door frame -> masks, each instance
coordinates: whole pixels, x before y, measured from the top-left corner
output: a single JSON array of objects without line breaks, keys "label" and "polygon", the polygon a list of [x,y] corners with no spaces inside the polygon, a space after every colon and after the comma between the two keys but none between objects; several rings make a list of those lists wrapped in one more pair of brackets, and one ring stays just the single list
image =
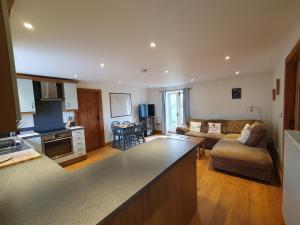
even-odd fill
[{"label": "door frame", "polygon": [[300,59],[300,39],[299,39],[296,44],[286,58],[285,63],[285,68],[284,91],[284,103],[283,108],[284,106],[283,115],[283,123],[282,144],[283,142],[282,151],[282,161],[281,163],[282,167],[280,173],[281,181],[281,183],[283,179],[284,161],[284,144],[285,140],[284,135],[285,130],[294,130],[294,126],[295,104],[296,84],[297,70],[297,66],[298,62]]},{"label": "door frame", "polygon": [[[80,96],[78,95],[82,92],[91,92],[96,93],[98,94],[99,102],[99,113],[98,111],[99,119],[99,123],[100,131],[103,135],[100,136],[100,147],[104,147],[105,145],[105,137],[104,128],[103,111],[102,97],[102,93],[101,89],[95,89],[81,88],[77,88],[77,95]],[[79,123],[78,110],[76,113],[75,119],[76,123]]]},{"label": "door frame", "polygon": [[293,120],[294,122],[295,104],[295,95],[296,87],[297,65],[300,58],[300,41],[299,39],[297,43],[287,57],[285,63],[285,80],[284,101],[284,121],[283,125],[284,129],[294,129],[294,125]]}]

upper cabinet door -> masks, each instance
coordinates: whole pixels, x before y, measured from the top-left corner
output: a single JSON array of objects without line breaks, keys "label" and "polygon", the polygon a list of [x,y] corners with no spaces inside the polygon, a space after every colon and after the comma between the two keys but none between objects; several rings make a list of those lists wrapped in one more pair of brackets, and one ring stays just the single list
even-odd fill
[{"label": "upper cabinet door", "polygon": [[78,106],[77,91],[77,85],[74,83],[64,83],[64,95],[65,99],[63,105],[64,103],[64,109],[65,111],[78,110]]},{"label": "upper cabinet door", "polygon": [[36,111],[34,95],[33,86],[33,81],[28,79],[22,79],[18,78],[17,80],[18,88],[19,99],[20,105],[20,109],[21,113],[35,113]]}]

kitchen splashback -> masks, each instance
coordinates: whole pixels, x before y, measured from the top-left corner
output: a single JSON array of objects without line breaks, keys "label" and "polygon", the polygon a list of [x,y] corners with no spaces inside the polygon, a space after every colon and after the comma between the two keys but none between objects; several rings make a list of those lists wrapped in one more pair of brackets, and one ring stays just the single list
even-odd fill
[{"label": "kitchen splashback", "polygon": [[36,101],[36,114],[34,114],[34,126],[35,124],[34,130],[38,131],[39,130],[46,130],[59,128],[64,127],[62,111],[62,106],[61,101]]}]

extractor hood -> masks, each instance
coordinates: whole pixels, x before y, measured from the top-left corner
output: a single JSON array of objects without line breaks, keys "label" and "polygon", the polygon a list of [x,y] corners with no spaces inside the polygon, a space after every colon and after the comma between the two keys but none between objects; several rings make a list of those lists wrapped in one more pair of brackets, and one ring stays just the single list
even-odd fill
[{"label": "extractor hood", "polygon": [[59,96],[58,91],[57,83],[51,82],[42,82],[44,81],[40,82],[41,86],[41,94],[42,96],[41,101],[58,101],[62,100],[61,96]]}]

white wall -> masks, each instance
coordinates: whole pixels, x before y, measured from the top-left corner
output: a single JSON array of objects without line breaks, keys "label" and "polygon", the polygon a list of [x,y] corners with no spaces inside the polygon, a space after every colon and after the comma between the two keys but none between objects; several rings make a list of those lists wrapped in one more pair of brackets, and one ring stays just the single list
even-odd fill
[{"label": "white wall", "polygon": [[[259,119],[258,113],[251,113],[246,110],[248,106],[252,105],[260,107],[262,111],[262,116],[263,120],[267,125],[271,134],[272,122],[272,74],[268,75],[237,76],[226,79],[212,80],[204,82],[195,83],[189,86],[193,89],[190,90],[190,104],[191,118],[208,119]],[[156,108],[157,122],[161,123],[161,117],[162,113],[161,108],[161,97],[158,89],[147,89],[147,102],[156,104]],[[233,100],[231,94],[232,88],[242,88],[242,98],[238,100]]]},{"label": "white wall", "polygon": [[285,59],[300,38],[300,25],[298,28],[287,44],[285,49],[282,55],[279,59],[277,64],[274,69],[273,76],[273,85],[275,88],[275,83],[277,78],[280,79],[280,84],[281,86],[280,91],[280,95],[276,97],[276,101],[272,103],[273,117],[273,137],[274,143],[278,153],[280,159],[279,162],[279,166],[282,170],[283,148],[283,121],[284,99],[284,91],[285,69]]},{"label": "white wall", "polygon": [[[105,137],[105,141],[108,142],[112,140],[111,126],[111,122],[115,121],[116,120],[121,122],[126,120],[134,122],[138,122],[139,121],[138,112],[138,105],[146,103],[146,90],[142,88],[139,88],[122,85],[117,84],[113,83],[88,83],[80,82],[78,86],[81,88],[102,89],[102,99],[103,113],[104,123]],[[110,109],[110,105],[109,94],[110,92],[121,93],[131,93],[132,105],[132,116],[120,117],[115,118],[111,118]]]},{"label": "white wall", "polygon": [[[272,117],[272,108],[271,110],[272,102],[272,74],[268,75],[238,76],[233,78],[210,81],[198,83],[193,85],[190,93],[191,109],[191,118],[219,119],[259,119],[259,113],[255,112],[251,113],[246,110],[248,106],[252,105],[260,107],[262,112],[262,120],[266,123],[271,131]],[[242,99],[232,99],[232,88],[242,88]]]}]

